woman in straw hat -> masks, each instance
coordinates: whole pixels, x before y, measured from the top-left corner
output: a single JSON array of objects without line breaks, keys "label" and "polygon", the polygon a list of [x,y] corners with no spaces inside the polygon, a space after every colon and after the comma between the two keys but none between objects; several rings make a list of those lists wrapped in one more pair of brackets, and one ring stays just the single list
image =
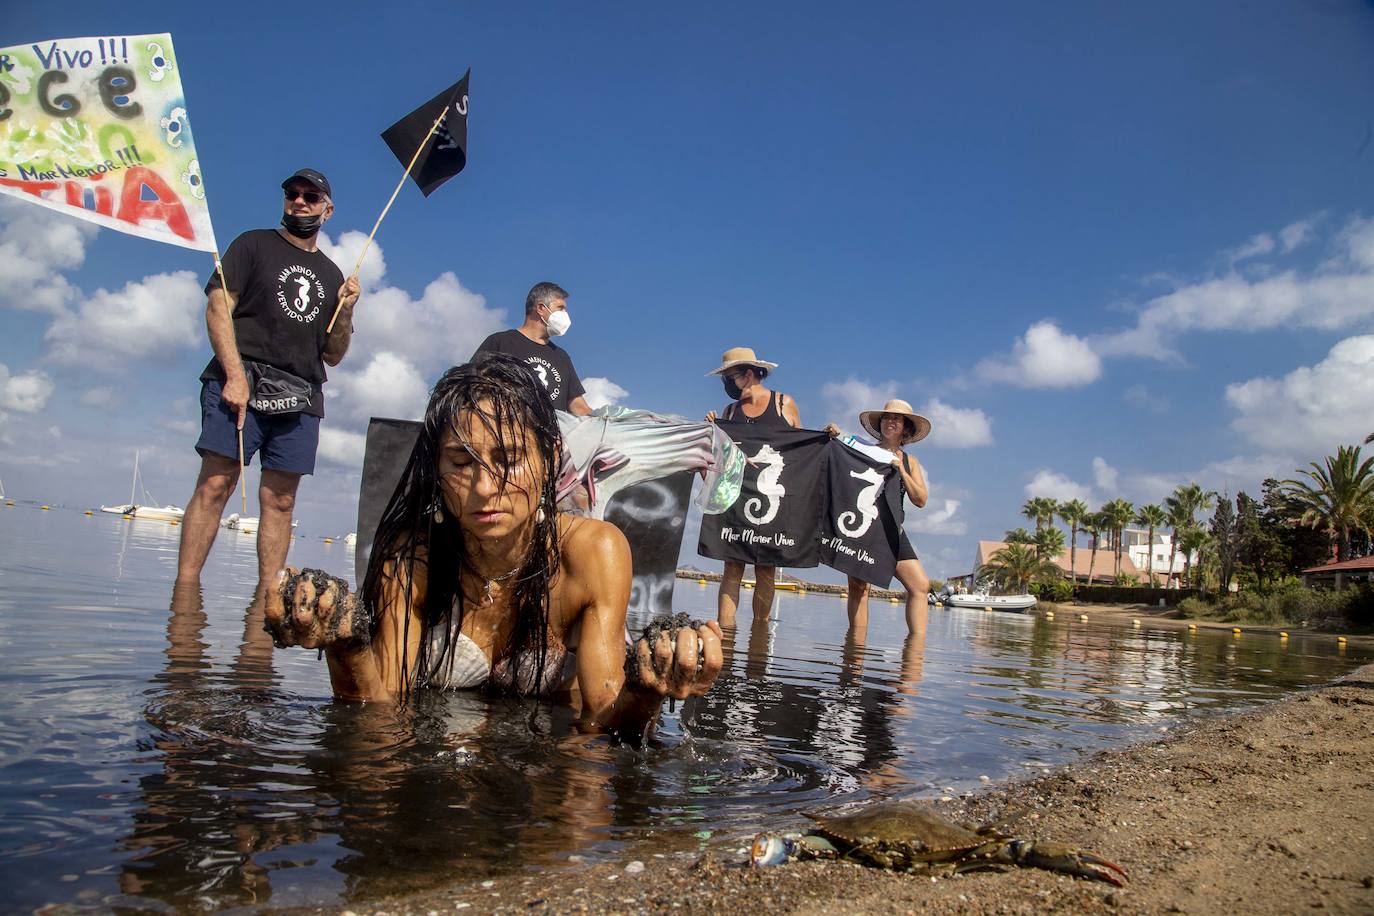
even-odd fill
[{"label": "woman in straw hat", "polygon": [[[879,410],[864,411],[859,416],[860,425],[876,439],[879,445],[893,454],[892,464],[897,468],[904,493],[918,509],[925,506],[928,496],[928,489],[919,461],[905,452],[902,447],[924,439],[932,429],[929,420],[915,413],[907,401],[892,398]],[[929,580],[906,533],[902,530],[895,574],[907,592],[906,615],[910,631],[915,633],[920,625],[920,615],[928,609]],[[848,577],[848,612],[851,628],[865,627],[867,623],[869,584],[859,579]]]},{"label": "woman in straw hat", "polygon": [[[778,364],[757,358],[753,348],[735,347],[724,352],[721,365],[706,374],[721,376],[726,394],[733,400],[718,416],[715,411],[709,411],[704,419],[713,423],[718,419],[747,423],[762,429],[800,428],[801,422],[795,401],[788,395],[770,390],[762,383]],[[745,564],[726,560],[718,596],[718,620],[723,625],[730,626],[734,624]],[[755,621],[768,618],[773,599],[776,567],[764,567],[755,565],[756,581],[752,605]]]}]

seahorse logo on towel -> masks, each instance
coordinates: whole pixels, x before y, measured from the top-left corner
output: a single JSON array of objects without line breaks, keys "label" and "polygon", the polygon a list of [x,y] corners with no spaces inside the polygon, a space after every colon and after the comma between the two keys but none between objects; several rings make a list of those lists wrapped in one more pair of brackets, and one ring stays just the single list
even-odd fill
[{"label": "seahorse logo on towel", "polygon": [[856,511],[846,511],[839,514],[836,519],[836,523],[841,533],[849,537],[862,537],[879,515],[876,502],[878,493],[884,483],[884,479],[880,472],[872,468],[866,468],[863,472],[850,471],[850,475],[868,484],[860,490],[857,499]]},{"label": "seahorse logo on towel", "polygon": [[763,506],[763,499],[756,497],[750,498],[745,504],[745,515],[748,520],[756,524],[762,525],[771,523],[777,515],[781,500],[785,495],[785,490],[780,481],[780,477],[784,467],[784,460],[781,454],[770,445],[764,444],[755,456],[750,457],[750,461],[763,467],[758,475],[756,487],[761,496],[768,499],[767,509],[759,515],[759,511]]}]

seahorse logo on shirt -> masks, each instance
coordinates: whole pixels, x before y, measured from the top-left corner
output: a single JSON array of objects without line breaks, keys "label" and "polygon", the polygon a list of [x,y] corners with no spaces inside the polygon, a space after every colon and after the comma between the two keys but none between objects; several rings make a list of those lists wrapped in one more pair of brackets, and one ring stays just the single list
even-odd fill
[{"label": "seahorse logo on shirt", "polygon": [[878,516],[877,495],[884,482],[883,474],[872,468],[866,468],[863,472],[850,471],[850,476],[865,482],[868,485],[861,489],[857,497],[856,511],[846,511],[839,514],[836,519],[837,526],[841,533],[849,537],[861,537],[867,532]]},{"label": "seahorse logo on shirt", "polygon": [[781,500],[785,495],[785,490],[780,481],[780,477],[784,467],[784,457],[770,445],[764,444],[755,456],[750,457],[750,461],[764,466],[757,476],[756,488],[762,498],[766,497],[768,501],[766,510],[758,514],[764,503],[761,497],[751,497],[745,504],[745,515],[748,520],[756,524],[763,525],[771,523],[777,517]]}]

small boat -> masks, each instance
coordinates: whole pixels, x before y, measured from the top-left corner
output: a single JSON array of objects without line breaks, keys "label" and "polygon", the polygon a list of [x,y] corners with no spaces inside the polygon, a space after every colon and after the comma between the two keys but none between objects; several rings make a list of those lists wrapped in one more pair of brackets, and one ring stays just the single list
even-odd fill
[{"label": "small boat", "polygon": [[980,592],[947,595],[942,598],[944,606],[982,609],[986,608],[1005,611],[1024,611],[1035,606],[1038,598],[1029,594],[1015,595],[991,595]]},{"label": "small boat", "polygon": [[[242,516],[237,513],[233,513],[221,521],[221,527],[246,533],[256,533],[261,525],[259,517]],[[298,520],[292,519],[292,529],[298,527]]]},{"label": "small boat", "polygon": [[[136,451],[135,462],[129,503],[120,505],[101,506],[102,512],[144,519],[172,521],[181,521],[185,513],[183,508],[171,505],[159,507],[153,504],[157,502],[142,484],[139,468],[140,453]],[[135,500],[141,487],[147,505],[138,504]]]},{"label": "small boat", "polygon": [[351,547],[356,546],[357,538],[356,532],[353,532],[346,535],[343,540],[346,545]]}]

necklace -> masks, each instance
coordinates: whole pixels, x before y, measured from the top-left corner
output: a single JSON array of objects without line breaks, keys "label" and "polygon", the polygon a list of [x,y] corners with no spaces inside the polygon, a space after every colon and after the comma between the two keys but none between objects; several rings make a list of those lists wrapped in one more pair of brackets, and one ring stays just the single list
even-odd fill
[{"label": "necklace", "polygon": [[483,592],[484,596],[483,603],[490,604],[493,600],[492,588],[496,584],[512,577],[520,569],[519,564],[504,574],[491,578],[484,578]]}]

